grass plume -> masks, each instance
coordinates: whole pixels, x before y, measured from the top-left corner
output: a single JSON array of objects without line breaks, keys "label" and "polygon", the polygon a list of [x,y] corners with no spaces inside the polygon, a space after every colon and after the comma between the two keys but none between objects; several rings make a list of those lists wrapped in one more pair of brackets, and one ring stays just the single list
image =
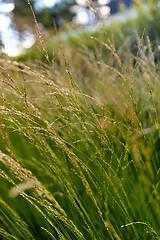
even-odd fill
[{"label": "grass plume", "polygon": [[[86,45],[82,50],[72,48],[68,43],[60,46],[54,53],[55,59],[48,64],[35,62],[30,65],[22,62],[0,59],[0,90],[1,94],[0,103],[0,132],[1,136],[0,165],[0,203],[1,207],[0,226],[0,236],[4,239],[140,239],[159,239],[159,228],[158,224],[160,212],[159,201],[159,117],[159,70],[154,60],[154,53],[148,38],[147,52],[142,40],[146,37],[143,32],[142,38],[138,38],[139,46],[137,55],[115,48],[113,38],[104,42],[93,37],[94,45],[99,44],[103,47],[92,52]],[[132,49],[129,44],[125,49]]]}]

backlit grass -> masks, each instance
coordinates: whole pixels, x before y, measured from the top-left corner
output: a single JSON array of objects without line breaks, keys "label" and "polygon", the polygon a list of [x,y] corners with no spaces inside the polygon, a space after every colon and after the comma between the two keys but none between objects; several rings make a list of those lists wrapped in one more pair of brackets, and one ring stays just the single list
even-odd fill
[{"label": "backlit grass", "polygon": [[[160,134],[159,127],[160,108],[159,91],[159,63],[155,63],[154,54],[149,40],[143,33],[141,38],[137,37],[138,51],[136,57],[132,54],[129,40],[123,48],[114,49],[114,37],[110,41],[102,42],[95,38],[91,39],[94,43],[98,42],[102,47],[93,51],[83,47],[83,51],[76,50],[67,43],[58,47],[54,52],[54,59],[47,64],[36,62],[27,65],[18,61],[1,60],[0,81],[1,92],[0,107],[1,143],[0,160],[0,211],[0,235],[2,239],[124,239],[159,239],[159,218],[160,214],[159,199],[159,153]],[[148,45],[142,44],[144,38]],[[104,59],[104,48],[106,55]]]}]

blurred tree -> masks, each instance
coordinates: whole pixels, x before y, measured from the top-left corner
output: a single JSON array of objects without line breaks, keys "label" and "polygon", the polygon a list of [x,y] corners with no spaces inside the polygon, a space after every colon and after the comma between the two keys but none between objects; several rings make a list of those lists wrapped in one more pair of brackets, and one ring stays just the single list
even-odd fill
[{"label": "blurred tree", "polygon": [[63,20],[66,20],[71,21],[75,14],[74,13],[70,11],[71,6],[75,5],[75,0],[66,1],[68,0],[62,0],[61,3],[57,3],[53,8],[53,11],[52,12],[58,27],[62,27],[63,25]]},{"label": "blurred tree", "polygon": [[[13,11],[14,15],[13,13],[13,19],[12,19],[15,23],[18,31],[21,32],[24,30],[23,27],[26,23],[27,24],[31,27],[30,28],[34,27],[35,23],[34,22],[33,16],[30,9],[28,4],[27,1],[28,0],[23,1],[25,0],[15,0],[15,7]],[[30,2],[33,6],[34,4],[35,0],[31,0]]]},{"label": "blurred tree", "polygon": [[[57,24],[57,27],[62,27],[63,20],[66,20],[71,21],[74,15],[70,10],[70,7],[75,4],[75,0],[62,0],[54,5],[53,7],[49,8],[44,8],[40,11],[36,11],[36,8],[34,7],[36,2],[36,0],[30,0],[30,2],[33,7],[34,11],[36,15],[37,21],[41,23],[46,27],[48,28],[53,27],[53,18],[54,18]],[[21,26],[27,22],[28,23],[32,25],[33,23],[34,25],[33,17],[29,7],[27,3],[27,0],[15,0],[14,19],[19,31],[21,31]]]}]

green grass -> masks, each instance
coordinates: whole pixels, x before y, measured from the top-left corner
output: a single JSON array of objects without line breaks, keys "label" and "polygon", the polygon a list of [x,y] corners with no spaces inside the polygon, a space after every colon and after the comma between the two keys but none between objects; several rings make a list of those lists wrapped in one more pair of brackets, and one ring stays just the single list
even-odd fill
[{"label": "green grass", "polygon": [[159,183],[160,166],[159,162],[160,152],[159,148],[160,138],[159,121],[160,115],[159,84],[159,62],[155,63],[153,50],[149,38],[142,34],[142,38],[137,37],[138,52],[134,56],[131,50],[132,41],[126,41],[125,44],[115,49],[113,37],[105,42],[100,42],[101,36],[99,32],[99,37],[90,39],[95,47],[92,51],[86,46],[76,49],[66,42],[54,51],[54,59],[47,64],[38,61],[25,64],[20,62],[1,59],[0,82],[1,95],[0,104],[0,124],[1,128],[0,149],[0,239],[119,239],[160,239],[159,224],[160,209],[159,204]]}]

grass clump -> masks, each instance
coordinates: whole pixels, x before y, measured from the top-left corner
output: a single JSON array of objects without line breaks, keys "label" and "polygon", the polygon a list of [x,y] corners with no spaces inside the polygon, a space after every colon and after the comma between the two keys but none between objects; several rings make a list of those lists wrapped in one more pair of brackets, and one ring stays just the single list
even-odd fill
[{"label": "grass clump", "polygon": [[[160,136],[159,125],[159,63],[155,63],[154,55],[149,38],[142,34],[142,38],[137,37],[138,52],[135,56],[130,50],[130,41],[116,50],[113,37],[105,42],[94,37],[90,40],[104,46],[93,51],[84,46],[83,51],[76,51],[68,45],[61,45],[54,53],[58,61],[53,60],[47,64],[38,61],[27,65],[21,62],[6,60],[1,60],[0,81],[1,94],[0,105],[1,144],[0,159],[0,203],[1,207],[0,224],[0,235],[2,239],[126,239],[159,239],[159,228],[158,224],[160,212],[159,203],[159,140]],[[104,58],[104,49],[108,57]],[[147,42],[145,46],[143,38]]]}]

